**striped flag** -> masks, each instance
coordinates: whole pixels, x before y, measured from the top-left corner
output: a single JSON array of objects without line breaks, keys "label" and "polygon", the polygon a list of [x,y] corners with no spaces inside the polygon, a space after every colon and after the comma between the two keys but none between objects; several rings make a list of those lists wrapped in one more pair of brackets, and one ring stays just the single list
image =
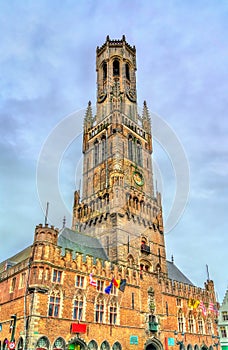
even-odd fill
[{"label": "striped flag", "polygon": [[214,305],[212,302],[209,302],[209,305],[208,310],[214,312],[215,312]]},{"label": "striped flag", "polygon": [[97,281],[93,279],[92,274],[92,272],[89,276],[89,284],[95,287],[97,287]]},{"label": "striped flag", "polygon": [[120,280],[116,280],[114,277],[112,280],[112,284],[113,283],[115,287],[119,288],[120,284]]},{"label": "striped flag", "polygon": [[203,302],[204,301],[200,301],[199,308],[201,309],[203,316],[206,316],[207,315],[207,311],[205,306]]}]

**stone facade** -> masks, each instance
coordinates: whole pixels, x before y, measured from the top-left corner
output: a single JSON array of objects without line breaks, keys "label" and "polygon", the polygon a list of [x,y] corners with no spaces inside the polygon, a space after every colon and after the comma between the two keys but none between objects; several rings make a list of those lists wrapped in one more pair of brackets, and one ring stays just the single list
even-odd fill
[{"label": "stone facade", "polygon": [[214,340],[216,345],[217,344],[218,346],[219,340],[218,340],[220,337],[220,341],[222,350],[228,350],[228,290],[227,290],[224,297],[223,301],[221,305],[218,319],[219,337],[215,337]]},{"label": "stone facade", "polygon": [[[175,265],[174,261],[168,262],[166,257],[161,198],[160,194],[154,191],[153,184],[151,122],[146,102],[143,107],[142,116],[138,115],[136,93],[136,49],[128,44],[124,37],[120,40],[110,40],[108,36],[103,46],[97,48],[97,112],[94,116],[89,102],[84,121],[83,152],[84,156],[83,169],[83,192],[75,191],[74,198],[72,228],[59,231],[52,226],[38,225],[35,230],[34,240],[31,246],[0,264],[0,318],[1,328],[0,337],[2,350],[5,345],[4,339],[15,340],[17,349],[83,349],[119,350],[124,349],[167,350],[187,347],[188,350],[213,349],[213,335],[217,336],[216,323],[216,313],[208,308],[211,302],[217,309],[213,281],[207,280],[204,288],[195,287]],[[127,283],[123,291],[113,285],[120,280]],[[105,288],[112,283],[112,289],[110,294],[105,293]],[[96,287],[90,284],[91,277],[96,283]],[[202,304],[207,308],[207,313],[203,313]]]}]

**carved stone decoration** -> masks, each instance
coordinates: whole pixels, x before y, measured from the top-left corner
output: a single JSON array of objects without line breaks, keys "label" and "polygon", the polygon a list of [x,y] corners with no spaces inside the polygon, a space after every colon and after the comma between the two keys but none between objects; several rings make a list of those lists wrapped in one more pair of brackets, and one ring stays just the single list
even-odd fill
[{"label": "carved stone decoration", "polygon": [[151,313],[152,315],[155,311],[156,307],[154,296],[154,291],[152,287],[151,286],[148,290],[148,306],[149,310]]}]

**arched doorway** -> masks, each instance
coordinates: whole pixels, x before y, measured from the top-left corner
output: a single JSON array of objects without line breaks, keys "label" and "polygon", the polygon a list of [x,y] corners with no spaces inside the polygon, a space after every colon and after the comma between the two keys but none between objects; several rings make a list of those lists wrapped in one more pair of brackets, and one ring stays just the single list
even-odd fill
[{"label": "arched doorway", "polygon": [[159,339],[158,339],[154,337],[153,339],[149,339],[145,344],[144,349],[147,350],[164,350],[163,347],[163,346]]},{"label": "arched doorway", "polygon": [[77,337],[73,339],[69,341],[69,342],[66,349],[69,350],[88,350],[88,347],[85,342],[81,338]]},{"label": "arched doorway", "polygon": [[152,343],[150,344],[148,344],[146,348],[146,350],[157,350],[157,347]]}]

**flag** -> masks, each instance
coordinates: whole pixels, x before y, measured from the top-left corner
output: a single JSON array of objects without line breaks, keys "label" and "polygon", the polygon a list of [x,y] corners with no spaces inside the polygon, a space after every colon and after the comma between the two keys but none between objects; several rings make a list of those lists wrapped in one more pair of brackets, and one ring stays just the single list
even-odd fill
[{"label": "flag", "polygon": [[126,279],[121,279],[120,282],[120,286],[119,287],[120,291],[124,292],[126,284]]},{"label": "flag", "polygon": [[192,309],[196,309],[199,305],[200,304],[199,300],[197,300],[190,298],[188,301],[188,307]]},{"label": "flag", "polygon": [[95,287],[97,287],[97,281],[93,279],[92,274],[92,272],[89,276],[89,284]]},{"label": "flag", "polygon": [[120,280],[116,280],[114,277],[112,280],[112,284],[113,283],[115,287],[119,288],[120,284]]},{"label": "flag", "polygon": [[206,308],[203,302],[204,301],[200,301],[199,308],[201,309],[203,316],[206,316],[207,312]]},{"label": "flag", "polygon": [[200,302],[201,301],[197,300],[192,299],[194,300],[193,309],[195,309],[199,306]]},{"label": "flag", "polygon": [[105,293],[110,294],[113,284],[112,281],[105,289]]},{"label": "flag", "polygon": [[215,311],[214,306],[215,305],[211,302],[209,302],[209,305],[208,310],[214,312]]},{"label": "flag", "polygon": [[192,309],[194,308],[194,299],[190,298],[188,301],[188,307]]}]

